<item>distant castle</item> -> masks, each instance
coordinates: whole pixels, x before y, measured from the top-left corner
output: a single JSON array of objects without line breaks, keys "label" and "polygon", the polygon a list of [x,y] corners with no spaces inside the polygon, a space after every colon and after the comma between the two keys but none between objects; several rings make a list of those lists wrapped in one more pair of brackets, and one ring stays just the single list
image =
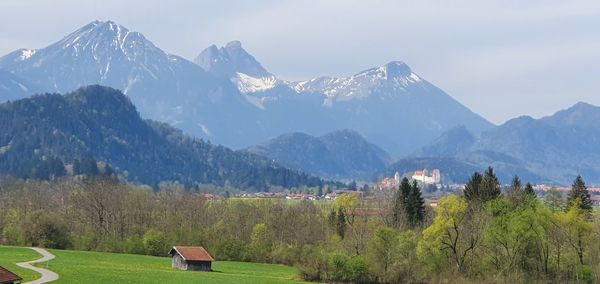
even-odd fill
[{"label": "distant castle", "polygon": [[[441,174],[439,169],[434,169],[431,173],[426,169],[415,171],[411,177],[411,179],[420,183],[425,184],[441,184]],[[389,189],[397,189],[400,184],[402,177],[399,172],[396,172],[393,178],[385,177],[377,186],[378,190]]]},{"label": "distant castle", "polygon": [[415,171],[413,175],[412,176],[412,180],[425,184],[439,184],[441,180],[441,176],[440,171],[439,169],[434,169],[431,173],[430,175],[426,168],[421,171]]}]

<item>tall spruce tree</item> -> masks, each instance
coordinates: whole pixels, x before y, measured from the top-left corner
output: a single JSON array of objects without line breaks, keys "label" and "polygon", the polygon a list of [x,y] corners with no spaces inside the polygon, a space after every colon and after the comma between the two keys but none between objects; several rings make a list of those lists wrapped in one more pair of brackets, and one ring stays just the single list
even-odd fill
[{"label": "tall spruce tree", "polygon": [[475,172],[469,180],[465,186],[464,192],[464,196],[467,201],[473,201],[479,199],[481,195],[480,190],[481,185],[483,177],[479,172]]},{"label": "tall spruce tree", "polygon": [[414,226],[420,223],[424,220],[425,210],[425,202],[422,196],[421,191],[418,186],[417,181],[413,181],[407,200],[406,212],[407,214],[409,223]]},{"label": "tall spruce tree", "polygon": [[482,181],[481,186],[482,197],[481,198],[483,202],[487,202],[487,201],[495,199],[500,196],[501,192],[500,187],[500,183],[491,166],[485,171]]},{"label": "tall spruce tree", "polygon": [[500,185],[499,181],[494,172],[492,167],[488,167],[486,171],[483,176],[479,172],[475,172],[465,186],[464,193],[465,199],[470,202],[474,201],[481,202],[486,202],[494,199],[500,196],[501,192],[500,189]]},{"label": "tall spruce tree", "polygon": [[519,177],[515,175],[511,183],[511,185],[508,191],[508,197],[511,202],[516,203],[520,202],[522,198],[523,194],[523,190],[521,181]]},{"label": "tall spruce tree", "polygon": [[[579,174],[572,185],[572,188],[568,195],[567,201],[568,207],[570,207],[576,199],[580,199],[580,209],[592,211],[592,202],[590,194],[584,181],[582,177]],[[565,208],[567,210],[570,208]]]},{"label": "tall spruce tree", "polygon": [[393,219],[395,226],[399,227],[400,226],[404,216],[409,217],[405,215],[407,209],[406,209],[408,205],[407,201],[411,190],[411,186],[408,178],[404,177],[401,181],[398,189],[395,194],[394,199]]}]

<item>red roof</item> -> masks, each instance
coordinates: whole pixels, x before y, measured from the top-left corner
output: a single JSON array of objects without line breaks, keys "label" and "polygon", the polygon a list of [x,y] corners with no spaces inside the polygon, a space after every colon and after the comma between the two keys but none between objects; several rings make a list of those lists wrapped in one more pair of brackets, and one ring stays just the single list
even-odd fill
[{"label": "red roof", "polygon": [[176,252],[183,257],[184,260],[189,261],[214,261],[214,260],[206,250],[202,247],[195,247],[179,246],[175,246],[177,247],[173,247],[169,253],[172,255]]},{"label": "red roof", "polygon": [[0,283],[11,283],[13,282],[22,280],[22,278],[15,274],[0,266]]}]

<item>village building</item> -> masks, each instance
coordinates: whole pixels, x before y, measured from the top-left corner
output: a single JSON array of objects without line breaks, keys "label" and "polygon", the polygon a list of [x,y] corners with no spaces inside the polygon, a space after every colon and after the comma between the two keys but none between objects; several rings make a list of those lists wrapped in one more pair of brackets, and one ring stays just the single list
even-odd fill
[{"label": "village building", "polygon": [[440,169],[434,169],[431,174],[426,170],[428,169],[425,169],[421,171],[415,171],[413,175],[412,176],[412,180],[425,184],[439,184],[441,181],[441,174],[439,170]]},{"label": "village building", "polygon": [[202,247],[175,246],[168,252],[172,257],[172,267],[182,270],[205,271],[212,271],[212,263],[214,260],[206,250]]},{"label": "village building", "polygon": [[22,279],[21,277],[4,268],[0,266],[0,284],[14,284],[21,283]]}]

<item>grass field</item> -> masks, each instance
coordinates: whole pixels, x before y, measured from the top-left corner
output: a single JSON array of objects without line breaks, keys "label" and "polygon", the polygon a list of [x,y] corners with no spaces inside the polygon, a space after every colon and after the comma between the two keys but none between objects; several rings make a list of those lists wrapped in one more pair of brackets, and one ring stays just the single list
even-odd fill
[{"label": "grass field", "polygon": [[163,257],[76,251],[50,250],[50,252],[56,255],[56,259],[52,260],[47,267],[59,274],[60,278],[56,283],[300,283],[297,279],[297,270],[292,267],[277,265],[237,262],[219,261],[213,263],[213,272],[178,271],[171,268],[171,259]]},{"label": "grass field", "polygon": [[4,267],[22,277],[24,280],[23,282],[34,280],[41,276],[36,272],[18,267],[15,263],[29,261],[41,258],[41,255],[34,251],[28,248],[8,247],[0,246],[0,266]]}]

